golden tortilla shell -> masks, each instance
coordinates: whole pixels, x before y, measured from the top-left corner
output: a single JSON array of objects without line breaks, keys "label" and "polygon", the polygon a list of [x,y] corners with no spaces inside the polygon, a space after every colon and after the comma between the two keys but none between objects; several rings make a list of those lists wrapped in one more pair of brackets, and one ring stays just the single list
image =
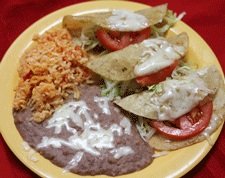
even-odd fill
[{"label": "golden tortilla shell", "polygon": [[[208,127],[213,126],[209,133],[209,135],[213,134],[224,120],[225,114],[225,88],[224,81],[215,65],[209,67],[207,73],[201,76],[204,81],[208,84],[208,88],[217,92],[211,96],[213,100],[213,113],[219,116],[215,123],[211,122]],[[146,91],[138,94],[131,95],[125,98],[120,100],[116,100],[115,103],[124,109],[137,115],[143,116],[148,118],[157,119],[157,114],[152,108],[147,105],[146,101],[151,97],[148,91]],[[157,150],[174,150],[194,144],[205,140],[205,136],[200,134],[196,136],[184,140],[180,140],[172,139],[158,132],[153,135],[149,141],[150,146]]]},{"label": "golden tortilla shell", "polygon": [[[169,138],[158,132],[157,132],[150,138],[149,143],[151,147],[157,150],[174,150],[188,146],[189,146],[202,141],[206,139],[204,135],[199,134],[195,136],[188,139],[182,140],[177,140]],[[213,134],[224,121],[225,113],[225,91],[224,82],[222,78],[223,77],[219,77],[221,78],[220,82],[220,86],[216,94],[214,95],[213,100],[213,113],[217,115],[219,117],[218,118],[215,123],[211,122],[210,123],[208,126],[214,128],[210,130],[208,134],[211,135]]]},{"label": "golden tortilla shell", "polygon": [[[80,16],[76,16],[68,15],[63,18],[63,22],[62,23],[64,28],[65,28],[76,31],[82,29],[86,24],[91,22],[104,28],[106,28],[110,30],[114,30],[109,28],[111,27],[107,23],[106,19],[113,15],[111,10],[110,12],[102,13],[97,13],[89,15]],[[141,10],[135,12],[142,15],[144,15],[148,20],[148,26],[150,26],[162,21],[163,17],[166,15],[167,9],[167,4],[157,6],[148,8]]]},{"label": "golden tortilla shell", "polygon": [[[141,61],[140,57],[143,52],[144,51],[149,49],[140,43],[139,44],[131,45],[121,50],[115,51],[102,56],[92,56],[90,60],[84,65],[94,72],[106,78],[116,81],[127,81],[137,77],[136,76],[134,72],[134,67]],[[187,33],[183,32],[181,34],[165,39],[171,43],[171,44],[179,46],[183,46],[185,49],[185,53],[187,52],[188,48],[189,41]]]},{"label": "golden tortilla shell", "polygon": [[166,40],[167,42],[173,45],[179,46],[183,46],[184,48],[184,52],[185,54],[188,50],[189,46],[189,38],[186,32],[183,32],[179,34],[168,38]]},{"label": "golden tortilla shell", "polygon": [[[136,94],[130,95],[122,99],[120,99],[113,102],[115,103],[125,110],[130,112],[139,116],[145,117],[150,119],[154,119],[157,120],[158,118],[158,113],[149,103],[150,99],[154,96],[159,97],[163,94],[157,92],[153,94],[152,91],[146,90],[144,91]],[[205,75],[200,76],[205,82],[208,86],[207,87],[212,90],[215,91],[217,91],[219,87],[219,81],[220,75],[215,65],[214,65],[211,67],[207,68],[206,72],[202,73]]]}]

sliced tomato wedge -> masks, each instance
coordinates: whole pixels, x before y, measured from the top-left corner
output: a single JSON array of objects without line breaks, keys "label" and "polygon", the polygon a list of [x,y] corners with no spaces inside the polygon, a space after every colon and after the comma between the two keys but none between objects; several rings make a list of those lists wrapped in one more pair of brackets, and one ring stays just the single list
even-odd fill
[{"label": "sliced tomato wedge", "polygon": [[157,84],[161,82],[166,80],[166,78],[170,76],[178,64],[179,63],[178,60],[175,60],[175,62],[169,66],[155,73],[150,75],[142,76],[136,78],[137,83],[143,84],[142,85],[142,86],[149,85]]},{"label": "sliced tomato wedge", "polygon": [[112,31],[108,31],[105,29],[100,29],[96,31],[96,33],[97,37],[101,44],[109,50],[112,51],[120,50],[130,45],[131,44],[139,43],[146,39],[150,36],[150,27],[149,27],[137,32],[126,32]]},{"label": "sliced tomato wedge", "polygon": [[122,37],[119,39],[113,38],[109,35],[107,30],[105,29],[100,29],[96,31],[96,33],[97,37],[101,44],[109,50],[112,51],[114,51],[122,49],[129,45],[130,45],[130,35],[129,33],[125,33],[125,32],[121,35],[117,35]]},{"label": "sliced tomato wedge", "polygon": [[154,121],[156,120],[151,121],[151,125],[158,131],[163,134],[169,137],[176,139],[186,139],[194,136],[202,132],[208,125],[210,121],[212,115],[213,109],[213,104],[211,99],[204,104],[200,106],[196,107],[199,109],[198,116],[198,118],[192,118],[191,117],[192,121],[190,121],[191,113],[191,112],[177,119],[176,118],[175,124],[180,128],[177,128],[165,125],[164,122],[160,121]]},{"label": "sliced tomato wedge", "polygon": [[131,38],[131,44],[139,43],[145,40],[146,39],[148,39],[150,35],[151,31],[150,27],[148,27],[140,31],[135,32],[131,32],[130,34]]}]

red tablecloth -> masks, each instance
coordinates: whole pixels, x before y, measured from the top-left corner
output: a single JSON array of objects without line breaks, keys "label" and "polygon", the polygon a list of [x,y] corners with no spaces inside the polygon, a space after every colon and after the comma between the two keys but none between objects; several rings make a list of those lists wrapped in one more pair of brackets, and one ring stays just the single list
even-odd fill
[{"label": "red tablecloth", "polygon": [[[182,20],[196,31],[210,46],[216,55],[221,64],[224,71],[225,71],[225,54],[224,50],[225,44],[224,40],[225,18],[225,0],[200,0],[196,1],[186,0],[174,0],[170,1],[160,0],[137,0],[134,2],[138,2],[154,6],[168,2],[170,10],[171,9],[179,14],[184,11],[187,13]],[[0,61],[9,47],[18,36],[28,27],[39,19],[52,12],[64,7],[84,1],[80,0],[63,1],[59,0],[0,0],[0,40],[1,44],[0,53]],[[222,178],[225,174],[225,130],[224,128],[219,138],[207,156],[192,170],[183,177],[193,177],[197,178],[204,177],[218,177]],[[0,177],[39,177],[31,171],[18,160],[5,143],[4,139],[0,135]]]}]

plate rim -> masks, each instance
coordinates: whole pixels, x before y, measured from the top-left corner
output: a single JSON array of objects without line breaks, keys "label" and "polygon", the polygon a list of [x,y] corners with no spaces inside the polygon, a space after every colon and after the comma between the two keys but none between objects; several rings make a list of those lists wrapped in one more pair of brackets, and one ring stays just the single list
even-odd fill
[{"label": "plate rim", "polygon": [[[37,21],[35,22],[30,26],[16,38],[16,39],[10,46],[4,55],[0,64],[0,74],[2,73],[3,69],[7,64],[7,57],[11,54],[9,54],[12,50],[20,41],[23,37],[26,34],[34,28],[40,23],[60,13],[76,6],[84,6],[88,4],[113,3],[118,2],[126,4],[130,4],[149,7],[149,5],[144,4],[135,2],[123,1],[91,1],[87,2],[84,2],[71,5],[58,10],[51,13],[43,17]],[[21,159],[21,155],[18,155],[16,151],[11,148],[12,146],[7,137],[5,130],[2,133],[2,129],[3,125],[1,124],[0,125],[0,131],[2,135],[3,138],[9,147],[19,160],[27,167],[38,175],[41,176],[50,177],[45,173],[41,172],[41,170],[38,171],[32,167],[28,164],[27,166],[27,162],[26,159],[22,158]],[[187,168],[175,176],[175,177],[179,177],[186,174],[188,172],[196,166],[208,153],[211,150],[212,146],[208,147],[210,146],[206,147],[204,153],[201,154],[197,161],[196,161]],[[202,41],[207,46],[214,57],[217,61],[219,65],[219,69],[223,77],[224,77],[224,75],[220,64],[217,58],[210,47],[208,45],[201,37],[201,36],[190,27],[186,24],[181,21],[177,23],[184,25],[184,26],[191,29],[189,29],[189,30],[194,32]],[[59,21],[44,26],[47,26],[41,31],[42,32],[38,31],[36,32],[42,34],[45,30],[50,28],[61,21],[62,17],[57,20]],[[222,129],[223,125],[223,123],[216,132],[216,134],[214,133],[212,137],[215,138],[214,143],[216,141]],[[32,41],[29,42],[24,49],[31,45]],[[0,123],[3,123],[2,120],[4,119],[0,119]],[[73,176],[76,175],[71,173]],[[106,8],[104,9],[108,9],[110,8]],[[20,53],[22,54],[24,51]],[[0,104],[1,106],[1,102],[0,100]]]}]

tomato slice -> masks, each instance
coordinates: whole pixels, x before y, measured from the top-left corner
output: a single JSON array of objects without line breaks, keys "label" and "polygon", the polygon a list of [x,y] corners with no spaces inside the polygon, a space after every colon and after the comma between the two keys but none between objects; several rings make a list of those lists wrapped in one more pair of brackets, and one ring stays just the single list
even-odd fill
[{"label": "tomato slice", "polygon": [[150,35],[151,31],[150,27],[148,27],[140,31],[135,32],[131,32],[132,41],[131,42],[132,44],[139,43],[145,40],[146,39],[148,39]]},{"label": "tomato slice", "polygon": [[175,60],[174,63],[167,67],[153,74],[149,75],[141,76],[136,78],[137,83],[143,84],[142,85],[142,86],[149,85],[157,84],[163,81],[172,74],[173,70],[175,69],[179,62],[177,61],[179,60]]},{"label": "tomato slice", "polygon": [[109,50],[112,51],[120,50],[130,45],[130,44],[139,43],[146,39],[150,36],[150,27],[149,27],[137,32],[128,32],[110,31],[109,32],[105,29],[100,29],[96,31],[96,33],[97,37],[101,44]]},{"label": "tomato slice", "polygon": [[119,31],[110,31],[109,34],[113,39],[119,39],[121,36],[121,32]]},{"label": "tomato slice", "polygon": [[[96,31],[96,34],[98,39],[102,45],[111,51],[114,51],[122,49],[129,45],[130,45],[130,34],[128,33],[123,33],[123,34],[120,39],[115,39],[113,38],[109,35],[107,30],[105,29],[100,29]],[[117,36],[121,36],[119,35],[117,34]]]},{"label": "tomato slice", "polygon": [[178,127],[181,127],[179,128],[171,127],[166,125],[161,121],[154,121],[156,120],[151,121],[151,125],[158,131],[163,134],[169,137],[176,139],[186,139],[196,135],[202,132],[208,125],[210,121],[212,115],[213,109],[213,104],[211,99],[204,104],[198,107],[200,111],[198,114],[198,121],[197,121],[193,124],[189,121],[188,116],[188,114],[185,115],[177,119],[176,120],[175,122]]}]

